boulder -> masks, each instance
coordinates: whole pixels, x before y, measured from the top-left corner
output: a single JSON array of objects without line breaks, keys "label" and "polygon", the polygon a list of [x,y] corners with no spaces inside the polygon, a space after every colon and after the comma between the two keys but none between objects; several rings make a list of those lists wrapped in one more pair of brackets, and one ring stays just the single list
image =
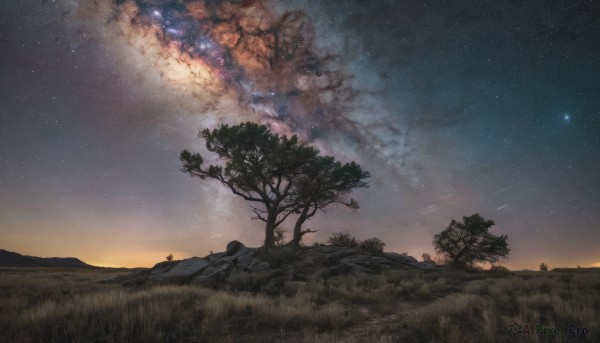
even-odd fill
[{"label": "boulder", "polygon": [[267,271],[270,269],[270,265],[269,262],[261,262],[257,264],[250,267],[249,270],[252,272],[262,272]]},{"label": "boulder", "polygon": [[417,264],[419,263],[414,257],[400,254],[393,252],[388,252],[384,253],[384,256],[388,257],[388,258],[404,264],[411,265]]},{"label": "boulder", "polygon": [[255,252],[254,249],[252,249],[245,247],[241,247],[233,256],[237,257],[238,259],[241,257],[250,255],[250,256],[254,255]]},{"label": "boulder", "polygon": [[227,263],[233,264],[236,260],[237,258],[234,256],[224,256],[212,262],[216,265]]},{"label": "boulder", "polygon": [[206,286],[210,287],[215,285],[222,281],[226,278],[226,274],[223,270],[218,270],[206,275],[200,275],[194,278],[191,282],[191,284],[199,286]]},{"label": "boulder", "polygon": [[150,273],[149,274],[149,278],[152,279],[157,279],[159,280],[163,278],[162,276],[168,272],[173,268],[180,262],[178,261],[170,261],[166,262],[162,262],[157,264],[152,268]]},{"label": "boulder", "polygon": [[238,257],[237,258],[237,264],[243,267],[246,267],[250,265],[250,264],[254,259],[253,255],[243,255]]},{"label": "boulder", "polygon": [[232,269],[232,264],[228,263],[224,263],[217,265],[212,265],[203,270],[201,274],[195,277],[191,282],[192,284],[204,286],[212,286],[219,282],[223,281],[227,277],[228,273],[226,273]]},{"label": "boulder", "polygon": [[227,256],[227,253],[225,252],[221,252],[217,253],[211,254],[208,256],[208,260],[211,262],[215,261],[225,256]]},{"label": "boulder", "polygon": [[417,268],[417,269],[428,270],[433,270],[437,268],[433,265],[429,263],[423,262],[419,262],[418,265],[413,266]]},{"label": "boulder", "polygon": [[230,242],[229,242],[226,247],[226,254],[230,256],[234,255],[236,253],[242,248],[245,246],[240,242],[235,240]]},{"label": "boulder", "polygon": [[196,257],[192,257],[192,258],[184,260],[172,262],[165,264],[159,266],[149,274],[149,278],[156,281],[179,281],[184,278],[195,274],[201,271],[209,265],[209,261],[208,260]]},{"label": "boulder", "polygon": [[210,264],[206,259],[195,257],[185,260],[183,260],[176,265],[172,268],[163,276],[167,277],[188,276],[200,272]]},{"label": "boulder", "polygon": [[369,274],[378,273],[389,268],[412,268],[426,270],[437,269],[433,265],[419,262],[413,257],[390,252],[378,255],[352,248],[329,246],[303,247],[297,253],[299,257],[282,263],[276,258],[272,260],[272,264],[262,257],[257,248],[249,248],[237,241],[232,241],[227,246],[227,251],[213,254],[205,258],[196,257],[180,261],[170,261],[158,263],[152,268],[120,277],[114,281],[126,285],[136,286],[151,283],[166,283],[191,284],[209,287],[220,288],[227,284],[226,280],[232,275],[239,274],[236,279],[238,283],[242,276],[247,278],[253,290],[260,289],[268,293],[277,294],[280,290],[294,291],[301,284],[292,282],[309,282],[315,277],[327,278],[338,275],[357,274]]},{"label": "boulder", "polygon": [[383,255],[392,260],[399,262],[403,264],[408,265],[417,269],[428,270],[432,270],[436,268],[432,265],[428,263],[424,263],[417,261],[414,257],[391,252],[387,252]]}]

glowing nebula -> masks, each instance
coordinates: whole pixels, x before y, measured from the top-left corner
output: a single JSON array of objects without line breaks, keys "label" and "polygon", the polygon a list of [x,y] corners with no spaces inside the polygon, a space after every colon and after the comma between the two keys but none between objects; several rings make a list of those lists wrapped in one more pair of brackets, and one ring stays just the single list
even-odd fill
[{"label": "glowing nebula", "polygon": [[[108,9],[101,11],[96,7],[87,10],[98,19],[103,11],[108,18],[103,29],[105,38],[114,48],[113,54],[121,54],[123,60],[140,76],[140,84],[150,89],[167,89],[171,94],[162,94],[189,106],[191,111],[207,116],[219,112],[213,125],[233,117],[238,121],[253,120],[268,125],[273,131],[283,134],[293,134],[320,147],[323,151],[360,160],[366,156],[371,160],[377,158],[399,167],[406,156],[407,145],[401,132],[388,113],[379,109],[364,108],[373,94],[357,88],[350,71],[346,69],[341,57],[330,51],[316,50],[315,45],[315,31],[302,11],[285,11],[277,15],[262,1],[230,1],[126,0],[103,5]],[[158,72],[159,80],[152,78]]]}]

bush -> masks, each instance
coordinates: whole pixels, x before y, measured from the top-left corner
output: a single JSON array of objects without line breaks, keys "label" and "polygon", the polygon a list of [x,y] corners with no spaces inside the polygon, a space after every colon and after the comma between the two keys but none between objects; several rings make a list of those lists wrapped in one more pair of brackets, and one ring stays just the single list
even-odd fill
[{"label": "bush", "polygon": [[375,237],[373,237],[360,242],[359,247],[359,249],[375,254],[383,254],[383,249],[385,245],[386,244],[379,239]]},{"label": "bush", "polygon": [[348,233],[336,232],[335,231],[328,239],[328,243],[334,246],[343,247],[353,248],[357,248],[359,244],[356,238]]},{"label": "bush", "polygon": [[166,255],[166,260],[169,261],[173,261],[174,257],[172,253],[170,254],[167,256]]},{"label": "bush", "polygon": [[285,245],[286,231],[285,229],[278,227],[274,229],[274,243],[276,247],[282,247]]},{"label": "bush", "polygon": [[540,271],[548,271],[548,265],[545,263],[541,263],[539,267],[540,269]]},{"label": "bush", "polygon": [[433,259],[429,253],[423,253],[422,256],[422,262],[427,263],[433,265],[437,265],[438,263]]},{"label": "bush", "polygon": [[491,272],[498,273],[505,273],[509,272],[509,269],[503,266],[497,265],[492,265],[489,271]]}]

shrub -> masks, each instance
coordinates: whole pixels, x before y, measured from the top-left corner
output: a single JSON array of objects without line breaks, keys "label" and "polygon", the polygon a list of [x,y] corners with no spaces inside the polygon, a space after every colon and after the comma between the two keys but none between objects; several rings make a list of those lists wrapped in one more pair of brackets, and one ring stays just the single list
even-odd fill
[{"label": "shrub", "polygon": [[385,245],[386,244],[379,239],[375,237],[373,237],[360,242],[359,247],[361,250],[369,252],[375,254],[383,254],[383,249]]},{"label": "shrub", "polygon": [[490,268],[489,272],[500,273],[505,273],[509,272],[509,269],[504,266],[498,265],[492,265]]},{"label": "shrub", "polygon": [[336,232],[335,231],[328,239],[328,243],[334,246],[343,247],[353,248],[357,248],[359,244],[356,238],[348,233]]},{"label": "shrub", "polygon": [[169,261],[173,261],[174,257],[172,253],[170,254],[167,256],[166,255],[166,260]]},{"label": "shrub", "polygon": [[539,267],[540,269],[540,271],[548,271],[548,265],[545,263],[541,263]]},{"label": "shrub", "polygon": [[285,236],[286,231],[284,228],[276,227],[274,231],[274,243],[276,247],[280,247],[284,246],[286,235]]},{"label": "shrub", "polygon": [[422,257],[422,262],[427,263],[433,265],[437,265],[437,262],[433,259],[429,253],[423,253],[421,259]]}]

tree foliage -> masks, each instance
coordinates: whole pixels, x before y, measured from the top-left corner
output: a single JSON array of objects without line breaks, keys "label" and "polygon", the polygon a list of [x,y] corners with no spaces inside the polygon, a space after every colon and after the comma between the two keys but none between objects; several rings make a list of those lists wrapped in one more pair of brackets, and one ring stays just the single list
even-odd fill
[{"label": "tree foliage", "polygon": [[206,147],[208,151],[215,153],[224,163],[211,165],[206,168],[202,166],[204,161],[200,154],[193,154],[186,150],[181,152],[180,158],[183,163],[182,171],[189,173],[193,177],[216,179],[229,188],[233,193],[254,204],[252,208],[256,216],[255,218],[265,222],[265,247],[274,247],[274,230],[298,207],[294,202],[284,202],[291,194],[292,187],[303,171],[304,166],[318,155],[318,149],[299,143],[296,135],[290,138],[271,133],[266,126],[247,122],[239,125],[230,126],[224,125],[211,131],[206,129],[199,133],[199,137],[206,140]]},{"label": "tree foliage", "polygon": [[370,174],[362,169],[359,165],[354,162],[343,164],[330,156],[318,156],[313,159],[304,167],[304,171],[297,181],[289,201],[297,205],[298,217],[295,224],[291,244],[296,247],[299,245],[303,235],[310,232],[316,232],[309,229],[302,231],[302,224],[316,214],[318,210],[324,211],[326,207],[332,204],[341,204],[354,210],[358,209],[358,203],[353,199],[347,199],[346,196],[355,188],[369,187],[364,180],[370,177]]},{"label": "tree foliage", "polygon": [[299,142],[295,135],[290,138],[271,133],[266,126],[248,122],[231,126],[225,125],[211,131],[207,129],[200,131],[199,137],[205,139],[207,150],[217,154],[222,163],[204,167],[202,155],[184,150],[180,156],[183,166],[182,170],[194,177],[216,179],[226,186],[235,194],[252,203],[254,218],[265,222],[265,248],[275,246],[275,229],[291,215],[297,215],[291,245],[297,247],[303,235],[315,230],[301,230],[304,222],[329,205],[338,203],[353,209],[359,208],[357,202],[345,196],[355,188],[368,186],[363,180],[371,176],[354,162],[343,164],[329,156],[319,156],[319,151],[315,148]]},{"label": "tree foliage", "polygon": [[493,220],[487,220],[477,213],[470,216],[464,216],[462,222],[458,222],[453,219],[445,230],[440,233],[435,235],[433,243],[436,251],[444,256],[453,265],[459,267],[472,267],[474,263],[481,262],[495,263],[502,257],[507,257],[510,251],[508,247],[506,235],[496,236],[489,232],[489,228],[495,224]]}]

